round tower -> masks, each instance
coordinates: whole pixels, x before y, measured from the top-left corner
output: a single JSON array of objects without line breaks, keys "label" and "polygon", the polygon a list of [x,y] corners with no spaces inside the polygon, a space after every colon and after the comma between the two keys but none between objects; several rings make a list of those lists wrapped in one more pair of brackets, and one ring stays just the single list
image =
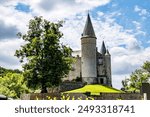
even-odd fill
[{"label": "round tower", "polygon": [[81,63],[82,71],[82,81],[87,83],[88,84],[93,84],[97,83],[97,70],[96,53],[96,38],[94,30],[92,24],[89,14],[88,14],[86,22],[83,33],[81,39],[81,50],[82,54],[81,58],[82,64]]},{"label": "round tower", "polygon": [[108,50],[107,49],[105,56],[106,65],[106,69],[107,81],[108,86],[112,86],[111,73],[111,56]]}]

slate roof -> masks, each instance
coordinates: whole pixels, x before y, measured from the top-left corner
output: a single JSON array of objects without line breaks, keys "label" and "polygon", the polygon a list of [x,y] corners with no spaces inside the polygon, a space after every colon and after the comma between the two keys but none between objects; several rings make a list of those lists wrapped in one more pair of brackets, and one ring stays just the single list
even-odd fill
[{"label": "slate roof", "polygon": [[85,26],[83,32],[82,37],[96,37],[95,34],[92,24],[91,19],[89,13],[88,14]]},{"label": "slate roof", "polygon": [[103,40],[100,52],[101,54],[105,55],[106,51],[106,49],[104,41]]}]

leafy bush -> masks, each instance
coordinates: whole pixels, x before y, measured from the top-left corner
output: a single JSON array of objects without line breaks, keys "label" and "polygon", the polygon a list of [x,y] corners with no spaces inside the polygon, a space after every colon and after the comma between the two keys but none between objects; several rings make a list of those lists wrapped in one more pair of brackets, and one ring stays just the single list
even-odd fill
[{"label": "leafy bush", "polygon": [[1,77],[0,78],[0,94],[2,94],[12,98],[20,98],[20,96],[22,93],[26,93],[30,91],[29,90],[26,86],[26,81],[25,83],[24,78],[22,74],[14,73],[7,73],[5,76]]}]

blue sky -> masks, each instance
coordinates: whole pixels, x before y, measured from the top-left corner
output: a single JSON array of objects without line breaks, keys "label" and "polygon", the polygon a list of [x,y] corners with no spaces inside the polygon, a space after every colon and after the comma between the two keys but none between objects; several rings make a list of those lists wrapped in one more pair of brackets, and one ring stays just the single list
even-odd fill
[{"label": "blue sky", "polygon": [[116,22],[120,25],[122,25],[124,29],[133,30],[134,33],[136,33],[136,26],[133,22],[133,21],[137,22],[141,24],[141,31],[145,32],[147,34],[143,35],[142,34],[136,35],[136,38],[138,38],[138,40],[142,42],[142,46],[146,47],[150,45],[146,42],[149,41],[150,34],[149,36],[150,29],[149,27],[150,23],[150,19],[149,21],[150,15],[150,0],[145,0],[141,2],[141,0],[112,0],[110,3],[103,6],[98,7],[93,10],[95,12],[100,11],[106,14],[108,14],[114,12],[119,12],[120,14],[119,16],[115,15],[114,18]]},{"label": "blue sky", "polygon": [[97,44],[98,50],[100,50],[101,44],[104,39],[105,43],[109,50],[112,58],[112,68],[113,86],[117,88],[121,88],[121,81],[130,75],[135,69],[140,68],[144,61],[150,60],[150,19],[150,0],[54,0],[21,0],[0,0],[0,12],[1,10],[0,19],[0,66],[8,68],[16,69],[17,68],[21,69],[21,65],[18,60],[14,55],[16,49],[19,49],[20,45],[24,44],[23,40],[17,38],[16,35],[19,32],[26,33],[29,20],[35,16],[42,16],[46,19],[55,22],[59,20],[65,20],[64,26],[61,30],[64,34],[64,38],[60,39],[62,43],[66,44],[75,50],[81,50],[80,41],[81,35],[83,31],[88,10],[89,10],[93,25],[97,38]]},{"label": "blue sky", "polygon": [[17,6],[16,4],[15,9],[21,12],[26,12],[27,13],[31,12],[30,6],[26,4],[22,3],[17,3]]}]

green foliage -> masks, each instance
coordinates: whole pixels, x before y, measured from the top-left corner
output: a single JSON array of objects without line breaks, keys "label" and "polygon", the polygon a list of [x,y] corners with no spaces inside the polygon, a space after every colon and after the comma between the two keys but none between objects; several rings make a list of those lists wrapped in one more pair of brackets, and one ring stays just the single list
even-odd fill
[{"label": "green foliage", "polygon": [[60,37],[61,39],[63,35],[59,30],[59,28],[62,27],[62,22],[54,23],[51,22],[46,20],[41,17],[34,17],[36,18],[30,20],[28,28],[27,34],[22,35],[24,34],[19,33],[18,36],[23,39],[26,43],[25,45],[21,46],[21,50],[16,50],[15,57],[16,55],[19,59],[20,57],[20,62],[23,62],[24,60],[28,61],[23,65],[24,71],[24,76],[27,81],[29,87],[34,89],[41,88],[45,93],[46,91],[46,87],[57,86],[60,84],[62,78],[66,75],[67,75],[71,67],[72,60],[71,58],[71,54],[72,50],[68,47],[62,44],[60,44]]},{"label": "green foliage", "polygon": [[26,93],[29,92],[28,88],[26,87],[26,83],[25,83],[23,75],[16,73],[7,73],[5,76],[1,77],[0,78],[0,94],[6,95],[6,96],[14,98],[20,98],[20,96],[22,93]]},{"label": "green foliage", "polygon": [[146,61],[142,67],[143,69],[150,73],[150,61]]},{"label": "green foliage", "polygon": [[94,100],[94,98],[92,97],[87,97],[85,98],[81,96],[75,98],[75,96],[70,96],[67,94],[65,95],[61,94],[61,97],[56,97],[46,96],[46,98],[42,99],[40,97],[36,96],[35,100]]},{"label": "green foliage", "polygon": [[13,70],[11,69],[7,69],[0,66],[0,77],[7,75],[6,74],[11,72],[12,73],[20,73],[22,72],[17,69]]},{"label": "green foliage", "polygon": [[146,61],[141,68],[142,69],[138,69],[133,72],[130,76],[131,77],[127,79],[126,77],[126,79],[122,81],[123,89],[126,91],[130,91],[139,92],[140,88],[142,85],[142,83],[148,83],[150,79],[150,62]]}]

